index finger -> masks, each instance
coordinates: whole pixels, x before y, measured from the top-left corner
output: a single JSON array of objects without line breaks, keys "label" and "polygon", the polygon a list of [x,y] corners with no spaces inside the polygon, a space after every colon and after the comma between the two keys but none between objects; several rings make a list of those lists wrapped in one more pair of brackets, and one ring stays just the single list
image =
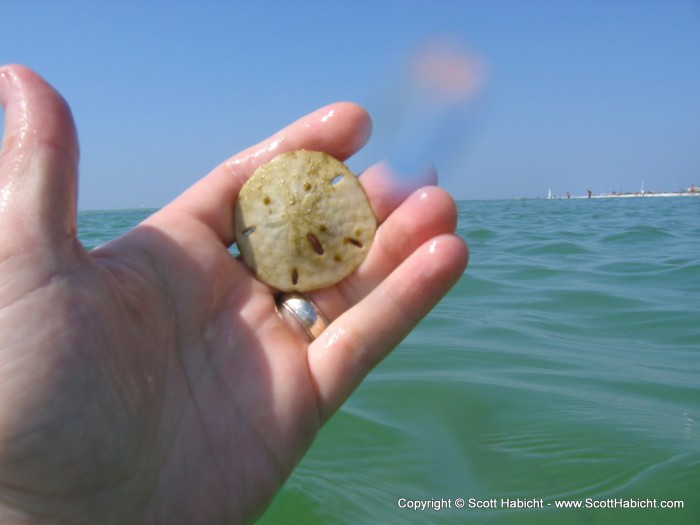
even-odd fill
[{"label": "index finger", "polygon": [[168,220],[172,213],[183,214],[208,227],[227,246],[234,242],[234,222],[233,217],[234,203],[242,186],[258,166],[285,152],[302,149],[323,151],[343,161],[363,146],[371,134],[371,119],[363,108],[353,103],[341,102],[324,107],[300,119],[264,141],[242,152],[219,165],[208,175],[196,183],[171,203],[149,219],[150,224]]}]

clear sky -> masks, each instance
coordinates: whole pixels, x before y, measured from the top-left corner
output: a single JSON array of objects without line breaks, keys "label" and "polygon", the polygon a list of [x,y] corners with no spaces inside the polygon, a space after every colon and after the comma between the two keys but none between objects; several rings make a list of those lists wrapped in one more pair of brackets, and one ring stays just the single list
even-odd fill
[{"label": "clear sky", "polygon": [[458,200],[545,196],[550,188],[554,194],[640,190],[676,190],[700,183],[700,0],[494,0],[220,1],[64,1],[0,0],[0,63],[24,63],[48,79],[68,100],[77,123],[82,153],[79,205],[81,209],[160,207],[224,159],[310,111],[333,101],[351,100],[366,106],[374,118],[375,134],[368,147],[347,163],[358,172],[389,154],[399,121],[412,113],[405,81],[409,60],[434,38],[449,38],[478,61],[482,87],[456,114],[457,118],[437,128],[429,155],[440,170],[441,182]]}]

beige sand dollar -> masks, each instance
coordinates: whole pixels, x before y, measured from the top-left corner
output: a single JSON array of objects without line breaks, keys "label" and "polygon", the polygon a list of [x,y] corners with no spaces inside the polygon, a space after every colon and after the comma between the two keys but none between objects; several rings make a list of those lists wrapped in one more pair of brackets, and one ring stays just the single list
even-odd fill
[{"label": "beige sand dollar", "polygon": [[282,154],[258,168],[242,188],[235,209],[236,242],[246,264],[253,269],[260,280],[273,287],[283,291],[308,291],[333,285],[349,275],[367,255],[376,231],[376,220],[367,197],[357,178],[343,163],[323,152],[301,150]]}]

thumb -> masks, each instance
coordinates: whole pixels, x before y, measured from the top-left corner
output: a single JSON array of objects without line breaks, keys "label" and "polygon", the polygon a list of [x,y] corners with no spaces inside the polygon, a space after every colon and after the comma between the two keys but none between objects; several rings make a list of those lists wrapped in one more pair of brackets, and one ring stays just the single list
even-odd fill
[{"label": "thumb", "polygon": [[0,260],[28,247],[51,250],[56,255],[74,243],[76,235],[77,170],[79,154],[76,132],[70,110],[61,96],[41,78],[27,68],[18,65],[0,66],[0,102],[5,112],[4,136],[0,153],[0,230],[6,232],[0,240]]}]

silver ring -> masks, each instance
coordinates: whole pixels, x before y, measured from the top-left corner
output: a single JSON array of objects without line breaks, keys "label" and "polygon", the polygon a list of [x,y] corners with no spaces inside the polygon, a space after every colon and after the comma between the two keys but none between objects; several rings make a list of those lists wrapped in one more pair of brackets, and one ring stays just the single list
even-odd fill
[{"label": "silver ring", "polygon": [[290,315],[302,328],[313,342],[328,326],[329,322],[315,304],[308,297],[299,293],[293,292],[291,293],[283,293],[277,297],[277,302],[278,310],[284,316],[285,313]]}]

